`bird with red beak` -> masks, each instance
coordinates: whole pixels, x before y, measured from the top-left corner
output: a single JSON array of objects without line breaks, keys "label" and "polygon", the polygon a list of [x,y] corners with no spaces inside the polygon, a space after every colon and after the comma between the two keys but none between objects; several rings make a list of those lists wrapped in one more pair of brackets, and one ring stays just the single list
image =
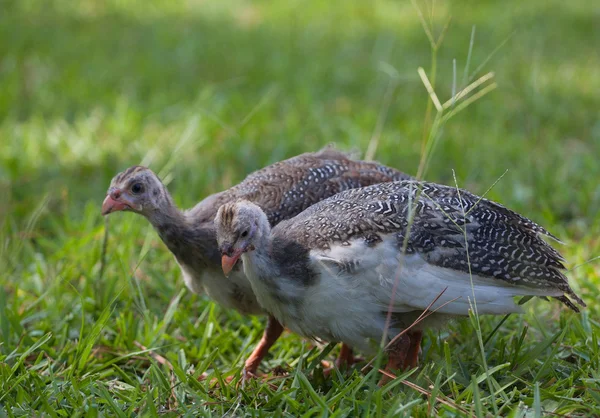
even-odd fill
[{"label": "bird with red beak", "polygon": [[[330,148],[326,148],[318,152],[303,154],[268,166],[247,176],[245,180],[225,191],[208,196],[191,209],[181,210],[175,205],[168,191],[156,174],[147,168],[138,166],[130,167],[113,178],[102,206],[102,215],[121,211],[138,213],[149,220],[180,266],[185,283],[193,293],[206,294],[221,306],[248,315],[266,315],[265,310],[260,306],[239,262],[242,254],[253,249],[249,242],[259,230],[251,228],[239,232],[239,237],[220,247],[217,243],[214,220],[219,208],[225,203],[244,199],[258,204],[266,213],[272,226],[294,216],[314,203],[345,189],[410,177],[403,173],[377,163],[354,160],[342,153]],[[253,352],[246,361],[243,376],[254,376],[262,359],[283,331],[283,327],[270,315],[264,334]],[[350,350],[345,350],[349,355],[342,360],[348,363],[352,358]],[[223,272],[229,277],[224,281]]]}]

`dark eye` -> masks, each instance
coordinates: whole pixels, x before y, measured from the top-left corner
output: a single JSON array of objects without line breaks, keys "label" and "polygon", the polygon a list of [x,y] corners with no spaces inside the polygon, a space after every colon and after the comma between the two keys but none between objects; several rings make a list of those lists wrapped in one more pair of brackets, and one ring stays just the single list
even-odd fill
[{"label": "dark eye", "polygon": [[241,237],[244,238],[248,236],[248,230],[246,230],[242,232]]},{"label": "dark eye", "polygon": [[132,185],[131,189],[132,193],[137,194],[141,193],[144,189],[143,184],[139,183],[136,183]]}]

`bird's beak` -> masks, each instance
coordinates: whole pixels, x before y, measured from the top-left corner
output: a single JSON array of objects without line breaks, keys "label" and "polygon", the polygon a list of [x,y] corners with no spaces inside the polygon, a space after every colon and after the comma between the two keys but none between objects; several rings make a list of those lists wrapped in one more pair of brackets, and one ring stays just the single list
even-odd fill
[{"label": "bird's beak", "polygon": [[244,252],[239,249],[233,251],[233,253],[231,257],[227,255],[226,254],[222,255],[222,269],[226,277],[229,277],[229,275],[231,271],[235,265],[242,254]]},{"label": "bird's beak", "polygon": [[113,212],[121,211],[129,209],[133,209],[137,211],[141,211],[141,207],[137,205],[129,198],[127,194],[116,188],[111,188],[104,201],[102,205],[102,210],[101,212],[103,216],[107,215]]},{"label": "bird's beak", "polygon": [[129,207],[124,202],[113,199],[109,193],[106,197],[102,205],[102,215],[104,216],[117,211],[121,211]]}]

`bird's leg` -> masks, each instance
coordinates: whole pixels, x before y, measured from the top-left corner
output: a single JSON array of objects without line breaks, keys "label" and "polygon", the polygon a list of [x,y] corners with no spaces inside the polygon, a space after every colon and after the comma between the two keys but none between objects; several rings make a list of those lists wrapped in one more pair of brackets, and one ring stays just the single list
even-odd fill
[{"label": "bird's leg", "polygon": [[[407,332],[398,338],[391,346],[387,348],[388,356],[388,361],[384,370],[392,375],[399,369],[403,369],[404,366],[407,359],[407,355],[410,350],[411,344],[411,338]],[[378,384],[379,386],[383,386],[392,379],[384,373]]]},{"label": "bird's leg", "polygon": [[342,343],[338,357],[336,360],[336,366],[340,369],[344,367],[348,367],[354,364],[363,360],[363,357],[354,357],[352,348],[344,343]]},{"label": "bird's leg", "polygon": [[353,364],[354,360],[352,348],[347,345],[342,343],[339,354],[336,360],[336,366],[340,369],[345,366],[350,366]]},{"label": "bird's leg", "polygon": [[[342,343],[339,354],[335,362],[335,366],[339,369],[347,368],[358,362],[363,361],[363,358],[358,356],[354,357],[352,348],[344,343]],[[322,360],[321,362],[323,369],[323,373],[325,377],[329,376],[333,372],[334,368],[333,364],[326,360]]]},{"label": "bird's leg", "polygon": [[417,365],[419,354],[423,333],[420,329],[415,331],[408,331],[407,334],[410,339],[410,344],[403,367],[404,370],[408,370],[417,367]]},{"label": "bird's leg", "polygon": [[274,317],[269,315],[266,328],[260,341],[246,361],[243,373],[243,379],[245,380],[256,376],[259,364],[272,346],[282,333],[284,328]]}]

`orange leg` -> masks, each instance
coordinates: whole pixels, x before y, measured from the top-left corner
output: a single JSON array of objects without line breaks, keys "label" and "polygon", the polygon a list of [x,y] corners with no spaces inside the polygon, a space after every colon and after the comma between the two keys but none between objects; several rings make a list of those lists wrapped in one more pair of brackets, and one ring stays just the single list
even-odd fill
[{"label": "orange leg", "polygon": [[342,343],[338,357],[336,360],[336,365],[340,370],[344,367],[349,367],[360,360],[360,358],[354,357],[352,348],[346,344]]},{"label": "orange leg", "polygon": [[272,346],[283,332],[284,328],[273,316],[269,316],[266,328],[260,341],[252,353],[245,362],[245,366],[243,372],[243,378],[246,379],[255,377],[260,363]]},{"label": "orange leg", "polygon": [[[389,374],[394,375],[397,370],[403,370],[408,361],[408,357],[412,346],[410,334],[407,332],[399,337],[387,350],[388,354],[388,361],[384,370]],[[378,384],[379,386],[383,386],[392,379],[387,374],[383,374]]]},{"label": "orange leg", "polygon": [[403,367],[404,370],[408,370],[417,367],[418,360],[419,354],[423,333],[422,331],[418,330],[416,331],[411,331],[407,332],[410,339],[410,344]]},{"label": "orange leg", "polygon": [[[363,358],[358,356],[354,356],[352,348],[344,343],[342,343],[339,354],[336,360],[335,364],[337,368],[341,370],[347,368],[348,368],[354,364],[364,360]],[[323,367],[323,374],[327,376],[331,375],[335,367],[328,361],[322,359],[321,363]]]}]

